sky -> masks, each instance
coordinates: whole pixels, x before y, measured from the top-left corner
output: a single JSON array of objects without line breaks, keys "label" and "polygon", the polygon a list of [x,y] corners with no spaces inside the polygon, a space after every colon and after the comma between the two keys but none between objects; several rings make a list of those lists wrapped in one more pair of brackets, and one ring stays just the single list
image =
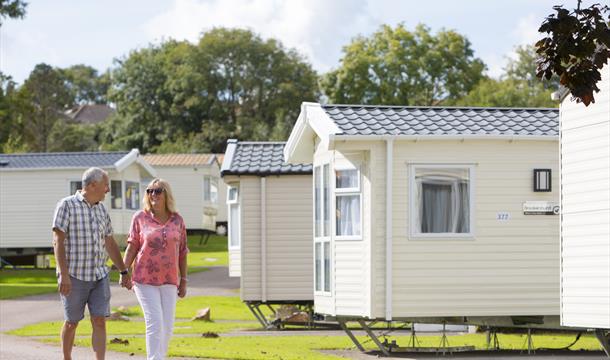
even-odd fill
[{"label": "sky", "polygon": [[[195,43],[203,32],[218,26],[248,28],[264,38],[277,38],[285,47],[294,48],[306,58],[318,72],[323,73],[339,66],[343,47],[358,35],[369,36],[385,24],[393,26],[402,23],[411,31],[420,23],[427,25],[435,33],[442,29],[455,30],[469,39],[475,56],[482,59],[488,66],[487,74],[494,77],[500,76],[508,58],[514,55],[515,46],[533,43],[541,37],[537,30],[544,18],[553,12],[552,7],[561,4],[570,9],[576,6],[577,0],[320,0],[25,0],[28,4],[25,19],[5,19],[0,29],[0,71],[11,76],[19,85],[25,80],[36,64],[45,63],[62,68],[77,64],[87,64],[102,72],[113,66],[113,60],[125,57],[131,51],[170,39],[187,40]],[[596,2],[586,0],[582,4],[586,6]]]}]

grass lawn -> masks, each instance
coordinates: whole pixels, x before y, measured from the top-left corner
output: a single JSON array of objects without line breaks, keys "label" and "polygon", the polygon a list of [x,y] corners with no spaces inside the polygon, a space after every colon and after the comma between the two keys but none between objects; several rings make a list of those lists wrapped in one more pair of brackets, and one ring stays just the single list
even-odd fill
[{"label": "grass lawn", "polygon": [[[189,337],[174,336],[170,344],[169,356],[184,357],[195,357],[225,359],[341,359],[338,357],[322,353],[317,350],[333,350],[354,349],[355,347],[346,335],[336,336],[308,336],[305,331],[302,336],[275,336],[271,333],[267,336],[249,336],[246,331],[242,336],[222,336],[212,339],[195,336]],[[571,343],[575,336],[563,334],[534,335],[533,341],[536,348],[558,348],[563,347]],[[485,334],[470,334],[458,336],[449,336],[450,346],[473,345],[479,350],[486,350]],[[120,338],[129,340],[129,345],[109,344],[108,349],[116,351],[145,354],[145,340],[141,337],[124,336]],[[525,350],[525,335],[499,334],[499,340],[502,350]],[[602,350],[593,336],[588,335],[582,337],[572,348],[572,350]],[[440,336],[418,336],[420,346],[437,347],[440,343]],[[362,337],[357,337],[368,350],[376,349],[373,343]],[[90,346],[90,338],[79,338],[76,342],[78,346]],[[400,346],[405,346],[408,342],[409,338],[405,336],[395,338]],[[49,338],[45,341],[57,343],[57,338]]]},{"label": "grass lawn", "polygon": [[[176,312],[176,333],[195,333],[209,331],[218,332],[226,332],[238,329],[260,329],[260,325],[237,296],[224,297],[220,296],[204,296],[188,297],[178,300]],[[133,321],[108,321],[108,333],[116,335],[133,334],[144,334],[144,327],[143,316],[140,306],[132,306],[122,313],[133,319]],[[45,322],[26,326],[9,333],[22,336],[51,336],[57,334],[63,322]],[[189,321],[194,317],[198,310],[209,306],[211,310],[211,319],[215,322]],[[87,321],[82,321],[77,330],[77,335],[91,335],[91,324]],[[221,322],[224,320],[232,320],[229,322]]]},{"label": "grass lawn", "polygon": [[0,299],[7,299],[30,295],[42,294],[57,291],[57,286],[55,273],[55,269],[26,269],[14,270],[9,268],[0,270]]},{"label": "grass lawn", "polygon": [[[252,314],[241,301],[238,296],[188,296],[183,299],[179,299],[177,304],[176,315],[177,318],[188,319],[192,318],[200,308],[211,307],[211,319],[231,320],[254,321],[256,320]],[[128,309],[129,316],[143,317],[143,314],[139,306],[133,306]]]},{"label": "grass lawn", "polygon": [[[55,259],[50,255],[52,268],[48,269],[21,268],[15,269],[6,267],[0,270],[0,299],[8,299],[31,295],[50,293],[57,291],[55,268]],[[226,236],[211,235],[206,245],[199,245],[199,236],[189,236],[188,240],[190,252],[187,259],[189,273],[194,273],[204,271],[211,266],[225,266],[228,264],[227,245],[227,240]],[[119,277],[119,273],[113,270],[110,274],[110,278],[112,282],[117,282]]]},{"label": "grass lawn", "polygon": [[[170,344],[169,356],[232,359],[340,359],[337,357],[322,353],[317,350],[355,349],[347,335],[308,336],[305,330],[297,336],[273,336],[273,331],[267,336],[250,336],[247,331],[240,333],[234,333],[239,330],[261,328],[237,297],[202,296],[182,299],[178,302],[174,336]],[[120,321],[108,322],[108,340],[117,337],[130,341],[128,345],[108,344],[109,349],[123,352],[145,354],[145,341],[143,337],[145,330],[139,307],[128,308],[126,313],[133,318],[127,322]],[[43,336],[45,341],[57,343],[61,322],[49,322],[26,326],[10,333],[25,336]],[[563,348],[575,340],[575,334],[550,334],[533,334],[533,343],[536,348]],[[482,350],[486,349],[486,334],[468,334],[448,337],[449,346],[460,346],[469,345]],[[520,350],[526,348],[526,334],[497,334],[502,349]],[[77,330],[78,338],[76,342],[78,346],[90,346],[91,327],[89,321],[82,321]],[[592,335],[585,335],[570,349],[575,350],[602,350],[597,341]],[[210,306],[213,322],[189,321],[198,309]],[[419,345],[425,347],[438,347],[441,340],[439,336],[418,336]],[[388,340],[396,340],[399,346],[406,346],[410,340],[408,336],[388,337]],[[369,349],[375,349],[374,344],[362,336],[358,339]],[[201,333],[213,332],[221,335],[217,338],[202,338]],[[231,331],[233,336],[226,336]]]},{"label": "grass lawn", "polygon": [[[199,334],[205,332],[225,333],[241,329],[253,329],[260,328],[260,324],[253,322],[213,322],[176,320],[174,334]],[[107,321],[107,328],[108,336],[131,335],[136,336],[145,334],[145,324],[143,319],[139,318],[128,321]],[[55,322],[45,322],[26,326],[20,329],[11,331],[10,334],[21,336],[53,336],[58,335],[64,321],[57,321]],[[84,320],[79,323],[77,330],[77,336],[89,336],[92,332],[91,324],[89,320]]]}]

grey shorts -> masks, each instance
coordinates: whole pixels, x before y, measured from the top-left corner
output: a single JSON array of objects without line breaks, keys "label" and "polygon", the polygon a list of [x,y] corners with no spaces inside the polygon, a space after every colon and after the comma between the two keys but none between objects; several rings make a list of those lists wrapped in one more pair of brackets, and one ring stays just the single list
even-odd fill
[{"label": "grey shorts", "polygon": [[84,318],[84,313],[85,305],[87,305],[89,310],[90,316],[95,317],[108,317],[110,314],[110,289],[108,276],[96,281],[83,281],[70,276],[72,287],[69,296],[60,295],[64,309],[64,319],[69,322],[76,323]]}]

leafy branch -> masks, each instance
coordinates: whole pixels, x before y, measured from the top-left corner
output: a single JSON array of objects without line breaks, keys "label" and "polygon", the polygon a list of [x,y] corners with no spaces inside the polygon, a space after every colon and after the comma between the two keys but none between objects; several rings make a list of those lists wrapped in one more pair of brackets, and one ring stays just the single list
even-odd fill
[{"label": "leafy branch", "polygon": [[548,34],[536,43],[536,51],[538,55],[536,76],[540,78],[550,79],[553,74],[557,74],[561,85],[565,86],[571,93],[577,102],[582,102],[587,106],[595,101],[594,92],[600,92],[596,84],[601,78],[600,69],[607,63],[610,56],[610,28],[608,24],[610,20],[610,15],[606,20],[603,14],[610,13],[610,7],[594,4],[587,8],[581,9],[579,0],[577,8],[571,12],[558,5],[552,8],[557,12],[548,16],[537,31]]}]

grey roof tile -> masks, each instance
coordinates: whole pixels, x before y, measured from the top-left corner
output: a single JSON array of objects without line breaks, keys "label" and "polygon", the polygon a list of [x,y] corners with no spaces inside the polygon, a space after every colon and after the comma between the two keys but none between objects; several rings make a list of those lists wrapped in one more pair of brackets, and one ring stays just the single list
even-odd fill
[{"label": "grey roof tile", "polygon": [[284,162],[283,152],[285,144],[284,142],[237,142],[230,168],[222,171],[222,175],[266,175],[299,174],[312,174],[312,164],[288,164]]},{"label": "grey roof tile", "polygon": [[111,166],[130,152],[124,151],[120,152],[78,152],[56,153],[35,153],[13,154],[0,154],[0,169],[35,168],[74,168],[107,167]]},{"label": "grey roof tile", "polygon": [[341,132],[336,135],[458,135],[462,134],[479,135],[554,136],[558,136],[558,109],[538,108],[492,108],[424,107],[390,106],[338,105],[322,105],[323,109]]}]

